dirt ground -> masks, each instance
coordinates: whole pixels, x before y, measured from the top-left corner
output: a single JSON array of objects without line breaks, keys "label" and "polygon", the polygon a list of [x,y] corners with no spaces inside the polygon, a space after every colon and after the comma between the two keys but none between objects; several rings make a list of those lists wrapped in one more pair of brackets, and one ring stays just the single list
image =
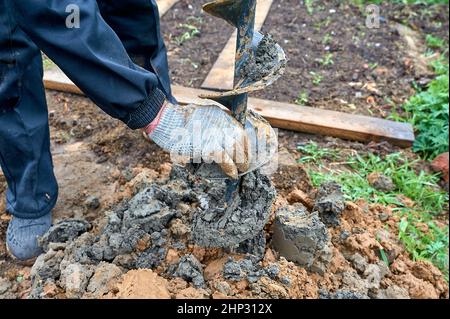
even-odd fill
[{"label": "dirt ground", "polygon": [[[359,143],[280,130],[280,166],[272,178],[278,194],[265,233],[266,243],[261,261],[250,260],[246,255],[224,249],[206,249],[196,246],[189,237],[189,224],[183,212],[193,213],[199,204],[182,198],[174,209],[178,214],[167,224],[167,231],[157,232],[165,239],[160,244],[154,233],[138,237],[131,253],[112,260],[91,258],[87,264],[74,262],[76,246],[100,242],[112,214],[118,214],[121,206],[147,187],[156,184],[170,188],[172,167],[168,155],[153,143],[146,141],[138,131],[130,131],[123,124],[110,119],[85,97],[48,91],[47,95],[55,169],[60,188],[59,201],[54,211],[55,223],[70,218],[87,220],[92,226],[88,232],[66,243],[50,246],[40,265],[33,267],[20,265],[7,254],[4,241],[9,216],[5,211],[4,194],[6,183],[0,173],[0,298],[79,298],[363,298],[448,298],[448,285],[440,271],[430,263],[412,260],[398,239],[398,218],[389,207],[358,202],[342,202],[342,211],[338,215],[339,225],[326,225],[319,228],[329,234],[326,245],[320,249],[320,259],[326,260],[318,268],[302,267],[281,257],[274,246],[275,214],[281,209],[313,211],[321,193],[312,186],[304,167],[296,162],[301,156],[296,146],[314,139],[320,146],[332,145],[346,152],[387,154],[400,150],[387,143]],[[448,39],[448,30],[434,26],[437,20],[448,26],[448,11],[429,12],[425,19],[411,15],[407,9],[387,7],[385,12],[397,12],[397,16],[388,15],[380,30],[366,30],[362,13],[357,8],[344,5],[339,1],[317,1],[317,14],[310,16],[300,2],[280,0],[275,3],[263,29],[271,32],[285,49],[290,59],[285,76],[272,87],[257,95],[265,98],[293,102],[303,90],[310,92],[306,105],[356,113],[387,117],[393,105],[398,105],[411,94],[412,81],[428,78],[411,59],[401,35],[395,31],[394,23],[406,20],[413,31],[437,34]],[[231,28],[199,12],[202,1],[186,1],[182,0],[161,20],[168,48],[172,80],[177,84],[196,87],[200,85],[231,33]],[[127,260],[143,252],[155,253],[162,260],[150,270],[128,265]],[[179,24],[191,24],[200,30],[200,34],[181,44],[174,40],[188,31]],[[328,52],[333,53],[334,64],[323,66],[318,60]],[[324,78],[319,85],[313,85],[311,71],[322,74]],[[72,281],[85,283],[81,290],[72,289]],[[379,251],[386,253],[390,266],[386,265]],[[328,44],[322,42],[326,34],[331,34]],[[277,23],[281,17],[287,23]],[[189,272],[182,272],[184,266]]]},{"label": "dirt ground", "polygon": [[[419,53],[408,47],[406,36],[413,40],[419,48],[424,46],[421,34],[432,34],[448,40],[448,7],[440,6],[425,10],[420,6],[408,6],[385,4],[381,6],[381,21],[380,28],[370,29],[366,27],[366,17],[363,10],[345,1],[314,1],[314,12],[310,15],[302,1],[290,0],[281,0],[274,3],[261,31],[272,34],[274,38],[284,49],[289,60],[285,75],[273,85],[262,92],[257,92],[255,96],[267,99],[293,103],[327,109],[386,118],[410,96],[414,93],[413,83],[426,84],[433,75],[422,65],[427,62],[420,60]],[[165,32],[169,50],[169,59],[171,66],[175,66],[172,71],[172,82],[185,86],[199,87],[232,32],[228,24],[200,13],[201,20],[192,20],[192,14],[198,13],[202,1],[180,1],[175,7],[175,11],[162,18],[162,28]],[[200,34],[191,40],[186,41],[180,46],[174,42],[174,38],[187,31],[179,25],[192,24],[200,30]],[[412,34],[405,35],[398,32],[398,23],[406,24]],[[419,68],[415,67],[416,63],[421,64]]]}]

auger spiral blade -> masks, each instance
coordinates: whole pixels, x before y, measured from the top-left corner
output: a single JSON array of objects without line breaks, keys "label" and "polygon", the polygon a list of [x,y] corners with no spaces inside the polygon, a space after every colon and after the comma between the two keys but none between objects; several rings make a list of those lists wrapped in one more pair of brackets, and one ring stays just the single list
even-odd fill
[{"label": "auger spiral blade", "polygon": [[[249,132],[253,131],[254,119],[260,115],[247,110],[248,93],[263,89],[273,83],[283,74],[287,60],[283,49],[274,41],[270,35],[264,35],[254,30],[257,0],[218,0],[204,5],[204,11],[223,20],[237,28],[236,50],[235,61],[233,90],[200,96],[202,98],[212,100],[219,103],[229,109],[233,115]],[[276,136],[272,132],[263,132],[257,128],[257,132],[250,136],[251,141],[249,157],[256,160],[250,162],[250,170],[243,175],[255,170],[269,162],[278,146]],[[228,180],[227,196],[229,203],[235,198],[234,194],[239,190],[240,181]],[[199,172],[205,167],[207,175],[211,176],[210,165],[200,165]],[[263,139],[265,143],[260,143]],[[260,144],[264,144],[262,149]]]}]

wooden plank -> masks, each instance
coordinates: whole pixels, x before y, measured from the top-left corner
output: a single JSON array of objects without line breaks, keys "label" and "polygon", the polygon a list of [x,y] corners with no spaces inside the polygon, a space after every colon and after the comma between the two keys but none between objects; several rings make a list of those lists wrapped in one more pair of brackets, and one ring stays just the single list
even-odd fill
[{"label": "wooden plank", "polygon": [[162,17],[172,6],[178,2],[180,1],[178,0],[156,0],[158,6],[159,12],[160,17]]},{"label": "wooden plank", "polygon": [[[273,127],[281,128],[296,131],[336,137],[364,142],[371,141],[388,141],[393,144],[403,147],[410,147],[415,140],[413,128],[410,124],[391,121],[367,116],[357,115],[334,111],[302,106],[292,104],[253,98],[249,98],[249,107],[261,115],[269,121]],[[174,86],[173,92],[177,99],[182,103],[193,103],[198,100],[197,96],[203,94],[207,94],[208,90],[203,90]]]},{"label": "wooden plank", "polygon": [[45,88],[54,90],[76,94],[84,94],[57,66],[53,67],[53,68],[45,70],[43,79]]},{"label": "wooden plank", "polygon": [[[230,38],[207,76],[202,85],[202,88],[216,90],[231,90],[233,87],[233,82],[234,66],[236,46],[236,41],[237,31],[235,31]],[[259,31],[262,27],[271,7],[273,0],[258,0],[257,5],[255,21],[255,30]]]},{"label": "wooden plank", "polygon": [[[371,141],[388,141],[395,145],[403,147],[410,147],[414,141],[414,134],[412,126],[406,123],[402,123],[365,116],[320,109],[273,101],[254,98],[249,98],[249,107],[260,114],[270,122],[272,126],[289,130],[336,137],[364,142]],[[67,77],[61,70],[55,68],[50,70],[46,70],[44,74],[44,83],[46,88],[50,89],[79,94],[83,94]],[[205,101],[198,98],[199,95],[210,93],[210,91],[199,89],[188,88],[179,86],[173,86],[173,93],[181,104],[195,103],[199,101]]]}]

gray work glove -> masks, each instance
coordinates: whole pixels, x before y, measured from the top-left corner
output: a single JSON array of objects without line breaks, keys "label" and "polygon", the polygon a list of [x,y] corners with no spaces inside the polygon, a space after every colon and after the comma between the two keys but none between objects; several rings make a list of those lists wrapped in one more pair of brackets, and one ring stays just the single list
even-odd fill
[{"label": "gray work glove", "polygon": [[[209,163],[215,162],[221,167],[225,174],[234,179],[238,178],[241,173],[248,172],[252,167],[260,165],[254,155],[258,142],[254,140],[264,136],[270,135],[273,131],[267,122],[258,117],[250,116],[245,129],[240,123],[217,105],[175,105],[166,101],[155,120],[144,129],[150,139],[165,150],[171,153],[171,158],[178,162],[181,158],[184,163],[191,161],[198,163],[204,162]],[[264,161],[269,160],[265,157]]]}]

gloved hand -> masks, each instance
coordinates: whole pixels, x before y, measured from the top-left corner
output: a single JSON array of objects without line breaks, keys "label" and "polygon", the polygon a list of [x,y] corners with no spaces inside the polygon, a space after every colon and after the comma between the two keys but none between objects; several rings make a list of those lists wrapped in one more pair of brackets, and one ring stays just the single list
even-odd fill
[{"label": "gloved hand", "polygon": [[149,138],[162,148],[171,153],[172,158],[184,158],[185,162],[190,161],[197,163],[203,162],[210,163],[215,162],[221,167],[225,174],[234,179],[238,178],[240,173],[249,172],[251,159],[257,159],[252,154],[258,143],[251,140],[267,134],[272,129],[268,123],[256,117],[252,117],[248,121],[245,129],[237,120],[216,105],[175,105],[166,101],[155,120],[144,129]]}]

